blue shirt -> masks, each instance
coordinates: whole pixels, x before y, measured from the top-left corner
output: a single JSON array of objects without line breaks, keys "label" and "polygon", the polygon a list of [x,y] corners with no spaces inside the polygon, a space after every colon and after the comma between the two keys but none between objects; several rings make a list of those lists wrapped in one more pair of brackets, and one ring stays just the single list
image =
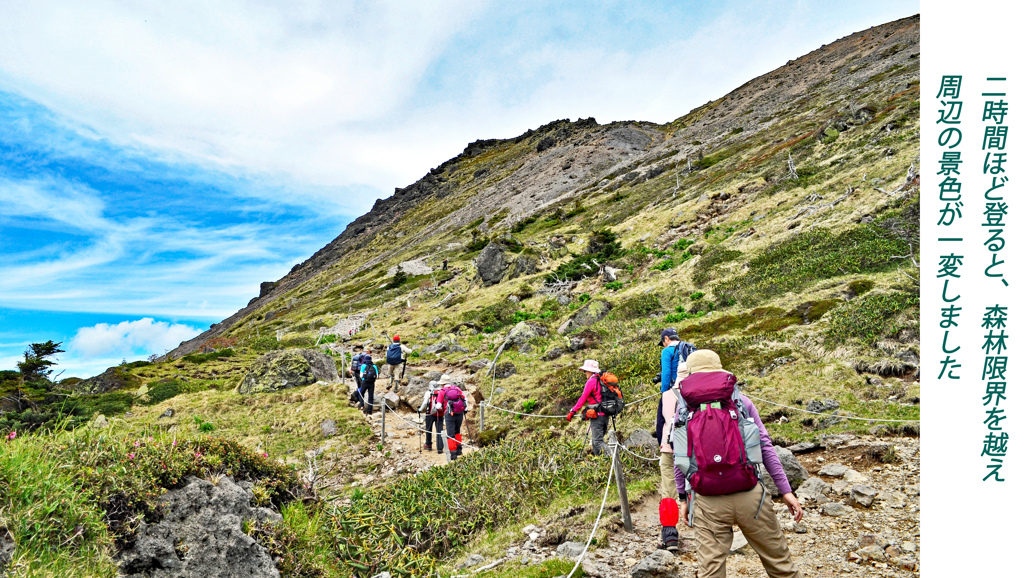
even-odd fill
[{"label": "blue shirt", "polygon": [[665,392],[669,390],[676,381],[679,361],[677,342],[664,348],[661,354],[661,392]]}]

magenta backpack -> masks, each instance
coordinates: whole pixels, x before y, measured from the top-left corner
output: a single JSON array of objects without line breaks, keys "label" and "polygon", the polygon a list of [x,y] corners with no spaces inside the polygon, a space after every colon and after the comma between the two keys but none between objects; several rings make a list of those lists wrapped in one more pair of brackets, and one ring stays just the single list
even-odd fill
[{"label": "magenta backpack", "polygon": [[759,465],[762,461],[759,429],[755,421],[748,416],[737,389],[735,376],[725,371],[692,374],[684,379],[674,391],[679,399],[676,425],[672,435],[676,466],[685,473],[693,492],[704,495],[723,495],[749,490],[760,482]]},{"label": "magenta backpack", "polygon": [[466,400],[461,389],[454,385],[448,385],[445,389],[445,399],[447,403],[447,407],[448,413],[452,415],[461,414],[466,410],[467,405]]}]

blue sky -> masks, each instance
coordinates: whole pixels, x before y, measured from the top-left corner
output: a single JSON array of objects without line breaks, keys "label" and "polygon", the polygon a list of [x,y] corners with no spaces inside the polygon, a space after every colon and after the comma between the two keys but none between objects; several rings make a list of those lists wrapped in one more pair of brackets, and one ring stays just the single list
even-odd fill
[{"label": "blue sky", "polygon": [[30,341],[65,340],[68,351],[60,357],[65,376],[94,374],[113,363],[161,352],[242,307],[266,280],[275,280],[339,234],[346,224],[396,188],[409,184],[478,138],[511,137],[557,118],[595,117],[600,122],[632,119],[666,122],[806,52],[853,32],[918,12],[918,2],[423,2],[73,2],[6,2],[0,26],[0,219],[0,368],[11,367]]}]

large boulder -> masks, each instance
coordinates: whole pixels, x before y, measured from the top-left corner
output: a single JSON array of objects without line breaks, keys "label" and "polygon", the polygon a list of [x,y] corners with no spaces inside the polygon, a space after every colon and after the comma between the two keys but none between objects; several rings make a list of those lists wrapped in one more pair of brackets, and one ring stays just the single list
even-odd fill
[{"label": "large boulder", "polygon": [[457,353],[468,353],[468,350],[457,343],[454,335],[449,334],[437,342],[427,347],[423,351],[423,355],[434,355],[446,352]]},{"label": "large boulder", "polygon": [[108,369],[101,374],[77,383],[73,387],[74,392],[80,394],[100,394],[121,389],[130,388],[135,390],[140,387],[142,380],[137,376],[130,374],[122,366],[115,366]]},{"label": "large boulder", "polygon": [[243,521],[280,522],[282,517],[269,509],[250,506],[253,495],[248,483],[236,484],[230,477],[224,476],[215,483],[190,477],[183,488],[167,492],[161,499],[163,516],[160,522],[153,524],[141,521],[131,546],[122,551],[117,560],[123,576],[130,578],[212,576],[266,578],[276,578],[280,576],[271,554],[255,540],[242,531]]},{"label": "large boulder", "polygon": [[411,407],[418,408],[422,401],[424,395],[429,388],[430,381],[436,381],[443,375],[438,371],[430,371],[421,376],[414,376],[410,377],[407,384],[400,387],[399,392],[402,399]]},{"label": "large boulder", "polygon": [[506,341],[516,345],[521,346],[527,343],[534,338],[547,336],[548,332],[547,328],[540,324],[522,321],[512,328],[506,337]]},{"label": "large boulder", "polygon": [[[809,475],[808,471],[803,467],[790,450],[782,447],[775,446],[774,448],[778,456],[791,487],[795,491],[804,480],[808,479]],[[781,493],[770,476],[765,474],[765,483],[772,496],[777,497],[781,495]]]},{"label": "large boulder", "polygon": [[487,245],[476,259],[475,264],[479,275],[486,287],[501,282],[505,274],[509,264],[505,254],[506,248],[503,244],[492,242]]},{"label": "large boulder", "polygon": [[301,386],[310,385],[319,381],[334,382],[340,380],[334,359],[320,351],[308,349],[291,349],[270,352],[257,359],[242,380],[237,391],[242,394],[260,393]]}]

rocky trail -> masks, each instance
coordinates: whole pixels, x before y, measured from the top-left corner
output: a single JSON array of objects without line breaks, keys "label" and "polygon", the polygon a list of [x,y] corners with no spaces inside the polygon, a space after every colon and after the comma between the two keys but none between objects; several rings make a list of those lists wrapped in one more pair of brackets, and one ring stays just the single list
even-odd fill
[{"label": "rocky trail", "polygon": [[[796,492],[804,508],[804,519],[796,524],[780,498],[773,505],[797,564],[806,577],[867,576],[891,577],[919,575],[917,561],[919,545],[919,440],[915,438],[876,439],[839,435],[825,437],[820,444],[801,444],[795,447],[797,459],[810,475]],[[610,578],[646,578],[696,575],[696,544],[694,529],[680,527],[680,552],[674,555],[655,549],[660,540],[657,494],[632,498],[633,533],[624,531],[617,501],[612,490],[600,526],[607,531],[607,544],[591,545],[581,567],[590,576]],[[522,529],[526,539],[508,546],[502,566],[513,564],[532,565],[554,557],[577,559],[585,543],[564,540],[567,535],[588,536],[593,522],[565,524],[563,520],[584,511],[576,508],[541,526],[530,525]],[[728,567],[728,576],[766,576],[760,561],[737,528]],[[465,573],[496,561],[472,554],[459,567]]]}]

